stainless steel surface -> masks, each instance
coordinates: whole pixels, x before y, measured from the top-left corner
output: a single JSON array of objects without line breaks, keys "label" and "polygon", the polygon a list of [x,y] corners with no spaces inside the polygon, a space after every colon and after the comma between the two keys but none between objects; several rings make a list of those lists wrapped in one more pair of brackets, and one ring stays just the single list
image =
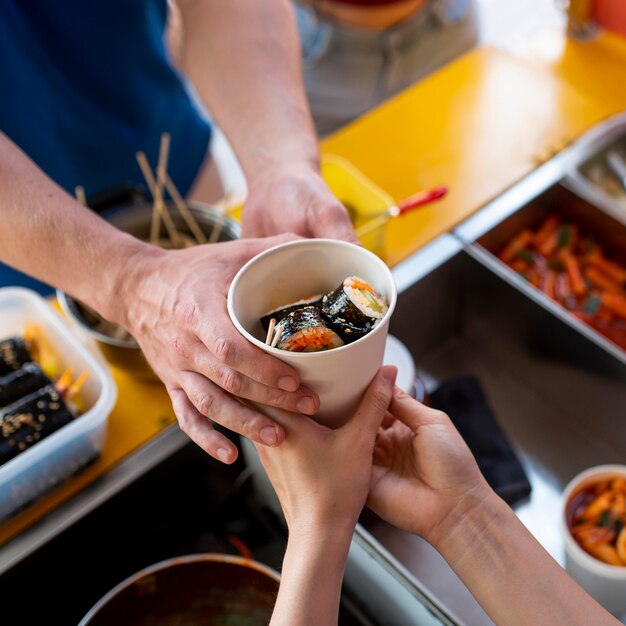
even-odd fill
[{"label": "stainless steel surface", "polygon": [[34,552],[50,540],[105,502],[189,442],[188,438],[175,423],[127,457],[99,479],[84,489],[78,494],[18,535],[0,548],[0,574],[5,572]]},{"label": "stainless steel surface", "polygon": [[618,200],[600,186],[589,179],[584,170],[594,158],[601,157],[608,151],[619,145],[626,150],[626,113],[620,113],[598,124],[582,136],[568,148],[568,161],[563,184],[619,221],[626,224],[626,194],[623,201]]},{"label": "stainless steel surface", "polygon": [[[461,252],[400,295],[390,331],[410,348],[421,375],[434,383],[458,375],[474,374],[478,377],[503,428],[520,456],[533,487],[531,500],[515,508],[517,515],[558,562],[563,563],[562,546],[558,522],[562,489],[573,475],[592,465],[622,461],[626,456],[626,424],[619,420],[626,411],[626,364],[510,285],[465,252]],[[457,615],[460,623],[487,624],[491,622],[439,555],[425,542],[401,532],[380,521],[371,521],[365,527],[410,573],[417,589],[426,588],[449,615]]]},{"label": "stainless steel surface", "polygon": [[358,524],[351,544],[345,576],[345,584],[368,612],[384,626],[424,626],[453,625],[461,623],[458,619],[440,606],[436,598],[416,581],[409,571],[362,526]]},{"label": "stainless steel surface", "polygon": [[619,153],[614,150],[612,150],[607,153],[607,163],[621,184],[622,188],[626,189],[626,163]]},{"label": "stainless steel surface", "polygon": [[392,272],[398,293],[402,293],[416,282],[456,254],[464,247],[456,238],[449,234],[443,234],[421,249],[403,262],[393,268]]}]

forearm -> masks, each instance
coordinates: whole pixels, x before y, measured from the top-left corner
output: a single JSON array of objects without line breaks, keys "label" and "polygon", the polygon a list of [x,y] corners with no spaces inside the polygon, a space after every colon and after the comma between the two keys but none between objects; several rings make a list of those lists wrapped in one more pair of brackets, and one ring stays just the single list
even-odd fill
[{"label": "forearm", "polygon": [[2,261],[28,274],[67,292],[105,313],[110,309],[108,301],[114,294],[119,294],[119,278],[127,263],[144,246],[139,241],[121,232],[81,205],[53,182],[9,139],[0,133],[0,187],[2,194],[0,217],[0,257]]},{"label": "forearm", "polygon": [[184,39],[181,64],[199,95],[232,144],[250,183],[278,164],[306,164],[315,168],[319,167],[317,142],[302,82],[299,40],[290,0],[266,0],[259,2],[244,0],[179,0],[184,27]]},{"label": "forearm", "polygon": [[532,536],[509,507],[492,493],[484,503],[474,509],[472,513],[457,520],[434,544],[495,623],[507,626],[522,626],[539,623],[558,625],[619,624],[577,585]]},{"label": "forearm", "polygon": [[347,526],[342,530],[335,525],[322,528],[295,526],[290,534],[282,570],[280,588],[270,626],[325,626],[337,624],[342,582],[350,543],[352,537],[353,527]]}]

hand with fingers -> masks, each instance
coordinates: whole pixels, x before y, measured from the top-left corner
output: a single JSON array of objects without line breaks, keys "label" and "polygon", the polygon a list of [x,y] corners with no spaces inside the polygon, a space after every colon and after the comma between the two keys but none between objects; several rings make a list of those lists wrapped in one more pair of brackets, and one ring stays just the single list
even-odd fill
[{"label": "hand with fingers", "polygon": [[262,177],[257,177],[251,185],[244,208],[242,222],[244,236],[251,237],[269,236],[284,232],[292,232],[305,237],[332,238],[358,243],[358,239],[349,216],[345,208],[333,194],[319,172],[309,166],[294,165],[290,167],[282,167]]},{"label": "hand with fingers", "polygon": [[215,422],[258,443],[276,447],[284,440],[284,432],[281,426],[241,401],[245,399],[291,411],[311,415],[319,409],[319,400],[313,392],[301,386],[298,376],[293,369],[248,343],[231,324],[226,305],[227,292],[233,277],[243,264],[263,250],[295,238],[292,234],[265,239],[243,240],[176,250],[165,250],[146,245],[132,263],[115,311],[108,318],[122,324],[136,339],[151,366],[167,387],[181,428],[190,438],[212,456],[228,464],[237,458],[237,448],[226,436],[213,428],[210,422]]},{"label": "hand with fingers", "polygon": [[513,626],[524,626],[528,624],[573,625],[616,625],[620,624],[579,586],[544,549],[525,527],[515,513],[486,483],[471,452],[447,415],[423,405],[396,388],[389,409],[393,419],[385,421],[378,435],[374,452],[368,505],[385,520],[398,527],[421,536],[434,546],[477,600],[494,623]]},{"label": "hand with fingers", "polygon": [[278,495],[289,529],[288,545],[283,565],[281,583],[271,626],[302,624],[321,626],[336,624],[340,597],[341,582],[351,538],[359,515],[365,503],[369,489],[373,450],[377,433],[391,400],[396,371],[392,366],[380,370],[368,388],[356,413],[347,424],[336,430],[329,429],[306,417],[273,410],[268,411],[276,421],[282,425],[286,433],[285,441],[277,448],[257,447],[261,460]]},{"label": "hand with fingers", "polygon": [[421,404],[396,387],[383,427],[377,436],[368,505],[375,512],[395,526],[419,535],[432,542],[447,532],[444,527],[455,515],[481,501],[490,490],[466,444],[446,414]]}]

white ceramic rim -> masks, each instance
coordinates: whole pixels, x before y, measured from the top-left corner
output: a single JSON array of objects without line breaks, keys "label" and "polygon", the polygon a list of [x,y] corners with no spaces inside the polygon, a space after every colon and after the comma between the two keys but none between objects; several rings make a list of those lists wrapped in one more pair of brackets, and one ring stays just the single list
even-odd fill
[{"label": "white ceramic rim", "polygon": [[248,569],[253,569],[280,583],[280,573],[268,566],[254,560],[240,556],[216,553],[198,553],[169,558],[146,567],[134,573],[119,583],[104,595],[98,601],[81,620],[78,626],[87,626],[98,611],[116,595],[139,579],[146,575],[174,566],[194,562],[219,562],[239,565]]},{"label": "white ceramic rim", "polygon": [[[244,337],[260,348],[279,357],[285,355],[285,351],[268,345],[261,341],[246,330],[235,315],[233,305],[233,295],[238,283],[249,268],[262,261],[265,257],[273,254],[278,250],[288,247],[304,245],[309,245],[313,242],[318,242],[324,245],[328,244],[351,248],[355,247],[360,249],[365,255],[370,257],[388,276],[392,291],[391,297],[387,311],[375,328],[365,335],[352,343],[331,349],[333,353],[349,350],[361,342],[381,331],[385,322],[389,320],[395,308],[397,300],[397,291],[391,270],[379,257],[370,251],[358,245],[339,240],[318,238],[320,239],[301,239],[280,244],[258,254],[241,267],[233,279],[229,288],[227,300],[227,309],[232,322]],[[290,357],[301,358],[318,358],[327,352],[289,352]]]},{"label": "white ceramic rim", "polygon": [[626,566],[617,566],[603,563],[586,552],[574,539],[568,527],[566,516],[566,509],[568,501],[571,495],[585,485],[606,477],[610,475],[618,475],[626,478],[626,465],[612,464],[606,464],[588,468],[571,479],[563,491],[561,515],[561,527],[566,550],[573,559],[580,565],[591,572],[602,577],[617,580],[626,580]]}]

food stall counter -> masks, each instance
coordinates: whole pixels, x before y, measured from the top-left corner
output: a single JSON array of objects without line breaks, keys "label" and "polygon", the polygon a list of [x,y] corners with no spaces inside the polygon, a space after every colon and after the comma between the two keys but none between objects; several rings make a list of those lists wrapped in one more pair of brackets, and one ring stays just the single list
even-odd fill
[{"label": "food stall counter", "polygon": [[[322,142],[322,152],[347,159],[397,201],[428,188],[443,184],[449,186],[449,194],[438,203],[388,224],[382,257],[392,267],[439,235],[450,230],[584,132],[612,112],[615,105],[592,96],[546,67],[520,60],[492,48],[479,47]],[[178,428],[166,392],[159,384],[139,382],[124,371],[112,368],[120,399],[110,417],[109,429],[102,455],[96,462],[34,504],[0,526],[0,572],[6,570],[188,441]]]}]

